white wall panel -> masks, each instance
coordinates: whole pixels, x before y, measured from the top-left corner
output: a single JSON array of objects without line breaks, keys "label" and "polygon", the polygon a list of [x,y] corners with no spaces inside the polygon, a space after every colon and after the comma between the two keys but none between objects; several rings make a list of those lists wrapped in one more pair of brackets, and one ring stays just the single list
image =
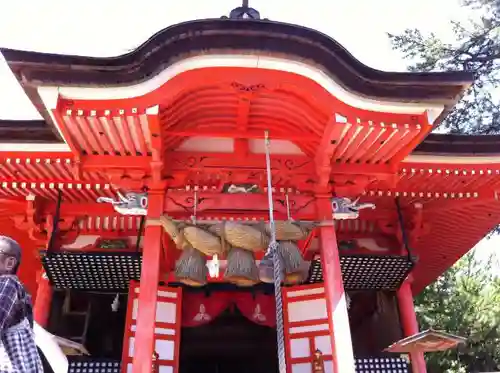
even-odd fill
[{"label": "white wall panel", "polygon": [[289,321],[293,323],[294,322],[307,321],[311,320],[324,319],[328,318],[326,301],[323,297],[322,299],[318,299],[301,301],[290,303],[288,309],[288,313]]}]

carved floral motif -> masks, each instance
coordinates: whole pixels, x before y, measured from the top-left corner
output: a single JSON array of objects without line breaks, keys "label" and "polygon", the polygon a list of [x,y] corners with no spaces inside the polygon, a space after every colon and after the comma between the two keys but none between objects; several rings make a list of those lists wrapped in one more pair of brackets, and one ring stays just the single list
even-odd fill
[{"label": "carved floral motif", "polygon": [[231,82],[231,87],[238,91],[247,92],[256,92],[265,89],[265,85],[263,84],[259,84],[247,85],[237,82]]}]

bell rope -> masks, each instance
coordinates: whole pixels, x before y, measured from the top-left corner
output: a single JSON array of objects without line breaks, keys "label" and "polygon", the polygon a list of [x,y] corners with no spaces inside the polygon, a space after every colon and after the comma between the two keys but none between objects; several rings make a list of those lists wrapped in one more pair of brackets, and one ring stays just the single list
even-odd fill
[{"label": "bell rope", "polygon": [[278,360],[280,373],[286,373],[285,346],[284,339],[283,306],[281,289],[282,277],[281,262],[277,251],[278,243],[277,245],[274,217],[273,195],[271,175],[270,152],[270,144],[268,131],[265,131],[265,141],[267,180],[269,211],[269,223],[270,243],[268,249],[267,254],[272,256],[272,260],[274,272],[274,285],[275,291],[276,313],[277,341]]}]

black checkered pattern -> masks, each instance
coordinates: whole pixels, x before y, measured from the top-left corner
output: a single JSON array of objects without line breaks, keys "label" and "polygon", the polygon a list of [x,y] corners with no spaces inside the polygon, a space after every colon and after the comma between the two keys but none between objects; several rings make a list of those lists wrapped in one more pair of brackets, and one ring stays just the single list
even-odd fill
[{"label": "black checkered pattern", "polygon": [[31,303],[23,287],[16,276],[10,275],[2,275],[0,278],[0,332],[20,322],[24,317],[23,312],[25,308],[24,305],[25,301]]},{"label": "black checkered pattern", "polygon": [[368,358],[359,358],[355,359],[355,371],[358,373],[407,373],[411,372],[409,363],[404,359],[400,357],[372,357]]},{"label": "black checkered pattern", "polygon": [[32,325],[32,312],[31,297],[26,292],[16,276],[12,275],[2,275],[0,278],[0,373],[34,373],[43,372],[40,358],[34,340]]},{"label": "black checkered pattern", "polygon": [[[413,267],[413,263],[407,256],[387,255],[340,255],[340,261],[344,286],[345,290],[397,290],[406,278]],[[323,282],[323,277],[321,263],[320,259],[314,259],[311,264],[308,282],[313,283]]]},{"label": "black checkered pattern", "polygon": [[119,361],[107,359],[102,359],[87,357],[75,357],[71,358],[70,357],[68,373],[120,373],[121,365]]},{"label": "black checkered pattern", "polygon": [[51,282],[55,288],[60,289],[95,290],[120,291],[127,290],[131,280],[140,280],[142,257],[140,253],[120,252],[93,252],[89,253],[61,252],[47,252],[45,251],[41,253],[43,266]]},{"label": "black checkered pattern", "polygon": [[22,322],[10,328],[2,333],[2,338],[0,341],[0,373],[43,373],[42,364],[34,341],[32,328],[27,319],[23,319]]}]

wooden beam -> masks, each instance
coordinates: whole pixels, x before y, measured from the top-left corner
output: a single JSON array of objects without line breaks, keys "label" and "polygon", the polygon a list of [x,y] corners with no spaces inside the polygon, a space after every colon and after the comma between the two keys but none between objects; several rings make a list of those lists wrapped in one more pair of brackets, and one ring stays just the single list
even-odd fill
[{"label": "wooden beam", "polygon": [[332,167],[331,163],[334,152],[343,133],[348,130],[348,126],[344,123],[338,123],[336,120],[336,114],[334,113],[331,117],[326,125],[320,144],[317,149],[314,161],[316,166],[317,180],[316,187],[316,191],[320,193],[329,192],[329,185]]},{"label": "wooden beam", "polygon": [[[155,351],[155,333],[158,287],[160,276],[160,262],[162,247],[162,242],[163,228],[160,226],[147,226],[144,235],[144,243],[143,256],[138,307],[137,326],[135,337],[135,346],[133,360],[133,373],[147,373],[151,372],[153,352]],[[164,196],[164,191],[155,191],[150,194],[148,217],[155,218],[159,218],[163,212]]]},{"label": "wooden beam", "polygon": [[149,170],[152,157],[150,156],[123,156],[89,155],[87,156],[83,156],[81,160],[81,167],[83,171],[91,172],[99,170],[114,169],[128,169]]},{"label": "wooden beam", "polygon": [[[256,131],[246,131],[242,132],[228,131],[217,131],[201,129],[194,130],[172,131],[165,131],[165,135],[172,137],[207,137],[228,138],[235,139],[233,138],[246,139],[263,139],[263,133]],[[318,141],[318,136],[296,135],[270,130],[270,138],[274,140],[287,140],[295,142],[311,142]]]},{"label": "wooden beam", "polygon": [[[346,297],[343,284],[336,233],[334,227],[322,227],[318,229],[321,247],[321,262],[323,273],[328,322],[330,331],[331,341],[331,350],[334,373],[354,373],[355,370],[352,344],[345,341],[351,341],[351,336],[348,313],[346,303]],[[331,203],[329,198],[319,198],[316,205],[318,220],[331,217],[332,212]]]},{"label": "wooden beam", "polygon": [[[236,120],[237,134],[243,133],[247,133],[248,122],[249,118],[250,107],[253,94],[252,92],[246,92],[239,95],[238,101],[237,118]],[[248,155],[249,149],[249,144],[248,139],[240,138],[235,139],[234,149],[235,155],[240,159],[244,158]]]}]

